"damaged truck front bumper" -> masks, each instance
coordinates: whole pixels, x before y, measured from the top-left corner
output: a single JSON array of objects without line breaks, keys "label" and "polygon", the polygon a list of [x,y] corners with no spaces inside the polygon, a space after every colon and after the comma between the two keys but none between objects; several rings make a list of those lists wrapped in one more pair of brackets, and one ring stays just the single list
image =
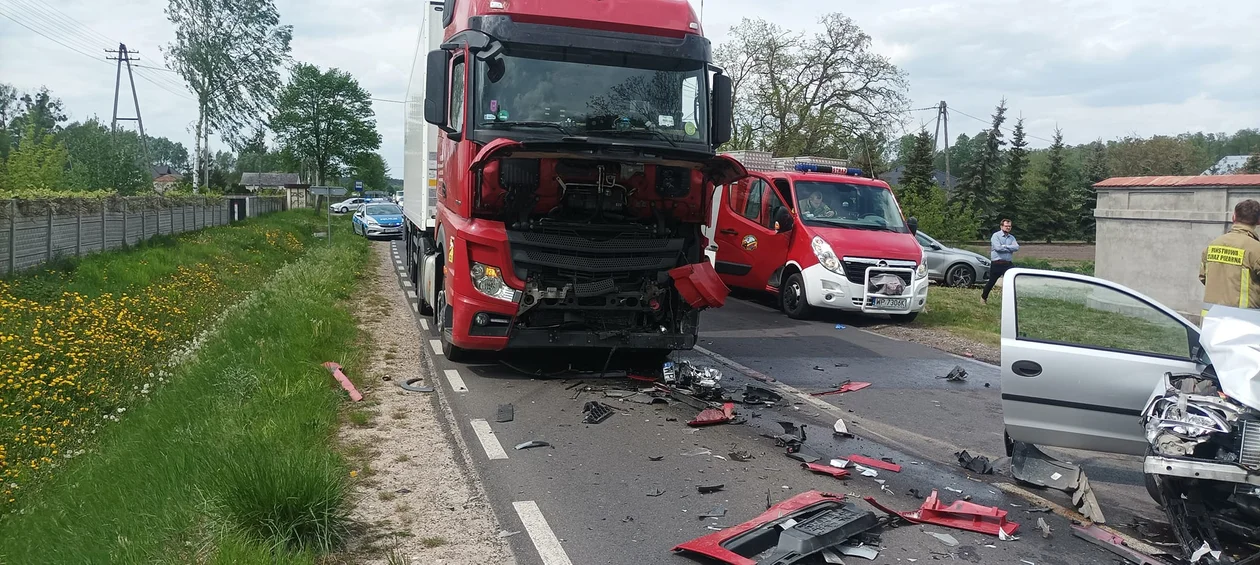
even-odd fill
[{"label": "damaged truck front bumper", "polygon": [[1234,483],[1256,487],[1252,494],[1260,496],[1260,472],[1247,470],[1236,465],[1193,460],[1188,460],[1156,456],[1147,456],[1144,461],[1143,471],[1148,474]]}]

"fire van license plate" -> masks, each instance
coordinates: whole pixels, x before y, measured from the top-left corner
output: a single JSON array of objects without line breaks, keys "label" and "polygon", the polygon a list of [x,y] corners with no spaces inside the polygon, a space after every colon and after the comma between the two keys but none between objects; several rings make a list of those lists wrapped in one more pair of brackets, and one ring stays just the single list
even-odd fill
[{"label": "fire van license plate", "polygon": [[901,310],[908,308],[909,299],[905,298],[872,298],[872,307],[878,309]]}]

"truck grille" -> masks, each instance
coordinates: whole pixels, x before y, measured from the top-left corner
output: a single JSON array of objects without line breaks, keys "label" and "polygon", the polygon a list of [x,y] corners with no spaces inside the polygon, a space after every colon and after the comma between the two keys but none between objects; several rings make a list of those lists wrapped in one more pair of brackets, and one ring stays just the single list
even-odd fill
[{"label": "truck grille", "polygon": [[629,274],[665,271],[677,265],[685,244],[683,239],[645,238],[634,235],[590,238],[575,234],[537,233],[508,230],[508,238],[513,265],[518,277],[526,280],[532,273],[554,276],[558,275],[569,280],[596,281],[622,277]]},{"label": "truck grille", "polygon": [[1239,461],[1244,466],[1255,469],[1260,469],[1260,421],[1251,420],[1243,421],[1243,428],[1241,446],[1239,454]]}]

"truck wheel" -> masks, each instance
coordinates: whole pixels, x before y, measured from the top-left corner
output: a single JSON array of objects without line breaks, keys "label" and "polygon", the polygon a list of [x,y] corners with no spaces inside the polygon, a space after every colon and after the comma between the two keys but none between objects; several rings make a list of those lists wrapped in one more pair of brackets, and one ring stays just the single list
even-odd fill
[{"label": "truck wheel", "polygon": [[909,323],[914,321],[918,316],[921,312],[912,312],[905,314],[893,314],[889,317],[894,321],[900,323]]},{"label": "truck wheel", "polygon": [[791,319],[806,319],[810,314],[812,309],[807,299],[805,287],[802,276],[797,272],[788,277],[787,281],[780,291],[780,298],[783,310]]},{"label": "truck wheel", "polygon": [[451,314],[450,309],[445,300],[445,291],[439,291],[436,299],[437,303],[434,309],[435,324],[438,330],[443,354],[447,359],[453,362],[462,362],[468,357],[467,350],[453,345],[448,337],[448,318]]}]

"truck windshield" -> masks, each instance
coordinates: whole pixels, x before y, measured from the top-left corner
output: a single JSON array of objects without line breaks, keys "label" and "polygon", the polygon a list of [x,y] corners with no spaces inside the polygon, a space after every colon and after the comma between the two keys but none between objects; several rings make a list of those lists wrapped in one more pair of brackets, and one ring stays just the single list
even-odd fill
[{"label": "truck windshield", "polygon": [[819,181],[803,181],[796,181],[794,193],[798,201],[798,213],[804,224],[826,227],[840,227],[909,233],[891,191],[878,186]]},{"label": "truck windshield", "polygon": [[633,137],[669,145],[708,144],[707,72],[703,62],[638,61],[644,66],[632,66],[634,56],[622,55],[595,58],[570,52],[532,51],[503,56],[492,62],[478,62],[476,103],[471,115],[477,129],[528,131],[552,135],[603,137]]}]

